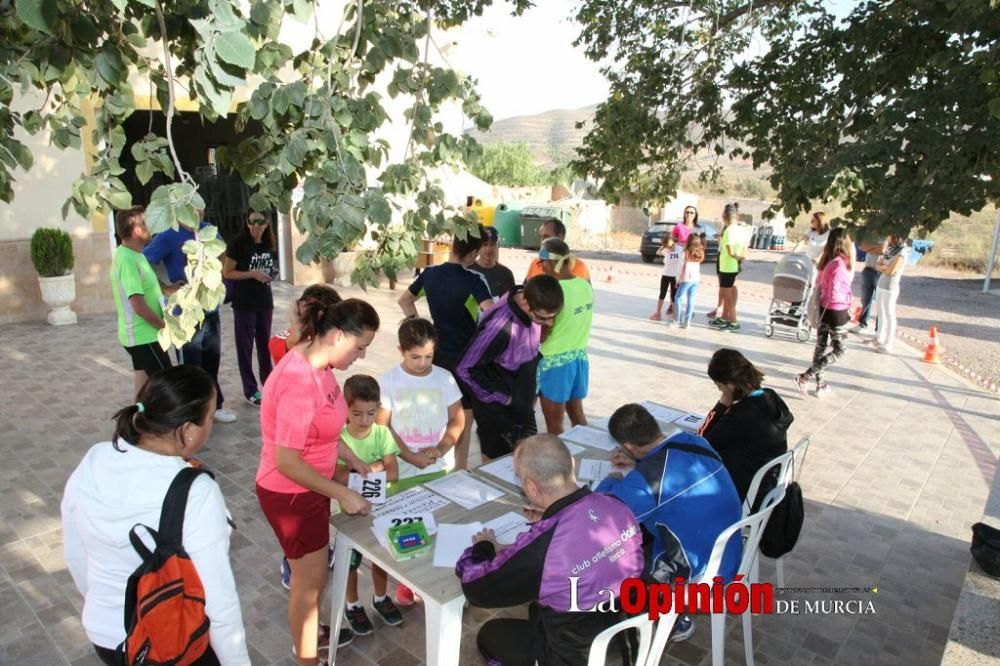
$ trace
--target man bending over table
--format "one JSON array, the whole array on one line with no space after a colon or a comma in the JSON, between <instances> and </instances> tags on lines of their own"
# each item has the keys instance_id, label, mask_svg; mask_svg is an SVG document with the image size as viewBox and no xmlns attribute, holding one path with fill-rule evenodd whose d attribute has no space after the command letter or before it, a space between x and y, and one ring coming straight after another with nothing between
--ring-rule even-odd
<instances>
[{"instance_id":1,"label":"man bending over table","mask_svg":"<svg viewBox=\"0 0 1000 666\"><path fill-rule=\"evenodd\" d=\"M526 438L514 451L514 468L530 505L524 511L536 522L509 546L498 544L492 530L484 530L474 537L474 545L464 551L455 569L468 602L481 607L508 607L530 602L528 620L501 618L483 624L476 639L480 651L489 662L510 665L568 666L586 663L592 641L600 632L624 618L619 611L599 612L612 605L617 610L620 586L626 578L639 576L643 567L642 541L639 526L631 511L615 498L577 487L573 461L566 446L555 436L545 434ZM629 663L624 639L610 646L608 663Z\"/></svg>"}]
</instances>

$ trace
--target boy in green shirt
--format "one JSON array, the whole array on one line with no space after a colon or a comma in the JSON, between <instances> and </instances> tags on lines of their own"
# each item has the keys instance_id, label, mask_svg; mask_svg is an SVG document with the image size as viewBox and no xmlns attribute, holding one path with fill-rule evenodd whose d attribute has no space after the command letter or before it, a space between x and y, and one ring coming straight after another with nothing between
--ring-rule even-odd
<instances>
[{"instance_id":1,"label":"boy in green shirt","mask_svg":"<svg viewBox=\"0 0 1000 666\"><path fill-rule=\"evenodd\" d=\"M144 220L144 209L139 205L116 213L115 230L122 244L115 251L110 271L110 275L117 318L119 342L131 356L134 373L134 387L136 396L150 374L155 370L172 366L169 357L157 340L158 332L164 325L161 302L162 292L158 278L141 251L150 240L150 234Z\"/></svg>"},{"instance_id":2,"label":"boy in green shirt","mask_svg":"<svg viewBox=\"0 0 1000 666\"><path fill-rule=\"evenodd\" d=\"M582 400L587 396L589 384L589 361L587 353L593 313L594 293L589 281L573 274L575 258L564 241L557 238L545 239L539 254L542 270L558 280L564 297L564 305L541 344L542 357L539 363L537 384L548 433L559 435L563 432L564 415L568 414L572 425L587 425Z\"/></svg>"},{"instance_id":3,"label":"boy in green shirt","mask_svg":"<svg viewBox=\"0 0 1000 666\"><path fill-rule=\"evenodd\" d=\"M380 388L376 379L367 375L354 375L345 382L343 387L344 397L348 405L348 420L341 433L341 440L374 472L385 471L389 483L397 481L399 473L397 455L401 452L389 428L375 423L381 400ZM346 594L347 605L345 614L352 629L357 636L370 635L374 629L363 606L359 601L357 569L361 561L360 554L353 550ZM403 620L401 613L387 594L387 572L373 563L371 567L374 597L372 607L388 625L400 625ZM336 479L346 485L348 480L348 468L341 462L336 473Z\"/></svg>"}]
</instances>

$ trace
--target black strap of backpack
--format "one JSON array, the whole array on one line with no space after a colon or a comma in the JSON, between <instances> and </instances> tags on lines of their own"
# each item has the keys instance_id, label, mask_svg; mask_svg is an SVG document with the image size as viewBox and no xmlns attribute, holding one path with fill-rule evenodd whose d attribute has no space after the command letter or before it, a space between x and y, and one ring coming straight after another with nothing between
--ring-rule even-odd
<instances>
[{"instance_id":1,"label":"black strap of backpack","mask_svg":"<svg viewBox=\"0 0 1000 666\"><path fill-rule=\"evenodd\" d=\"M672 442L668 440L665 443L666 448L683 451L690 454L706 456L722 463L722 459L714 449L701 447L691 444L676 442Z\"/></svg>"},{"instance_id":2,"label":"black strap of backpack","mask_svg":"<svg viewBox=\"0 0 1000 666\"><path fill-rule=\"evenodd\" d=\"M203 468L197 467L185 467L175 477L166 493L162 507L158 531L159 538L165 543L178 545L182 543L183 525L190 487L198 476L204 473L214 479L214 474Z\"/></svg>"}]
</instances>

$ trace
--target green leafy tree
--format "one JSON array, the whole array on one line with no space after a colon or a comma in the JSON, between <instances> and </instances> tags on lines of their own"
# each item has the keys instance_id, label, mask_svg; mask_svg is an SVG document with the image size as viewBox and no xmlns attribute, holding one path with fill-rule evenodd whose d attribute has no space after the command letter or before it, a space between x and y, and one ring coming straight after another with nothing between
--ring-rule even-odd
<instances>
[{"instance_id":1,"label":"green leafy tree","mask_svg":"<svg viewBox=\"0 0 1000 666\"><path fill-rule=\"evenodd\" d=\"M165 137L150 135L132 147L137 177L145 184L158 172L174 181L153 191L146 220L154 233L182 223L196 227L203 200L175 153L171 126L179 84L199 103L199 114L209 121L230 113L235 91L255 82L250 99L235 106L239 126L256 119L263 132L219 154L220 162L237 170L254 189L251 206L292 211L292 191L301 186L304 198L294 206L296 223L306 237L296 256L305 263L332 258L367 234L378 246L360 256L352 278L363 286L376 283L381 271L393 279L402 267L413 264L421 236L449 231L463 236L473 227L462 211L447 207L442 189L427 176L431 167L462 164L480 152L473 138L447 134L434 115L444 102L457 101L480 130L492 123L469 79L427 62L432 23L447 27L459 24L491 4L486 0L358 0L349 2L337 34L321 35L310 0L37 0L0 0L0 199L10 202L15 169L30 170L33 160L30 150L13 136L18 126L32 134L48 131L54 146L81 148L88 104L97 110L92 140L99 149L95 164L75 181L62 214L73 208L82 216L131 206L119 159L127 140L121 124L136 108L130 75L146 77L167 118ZM177 344L189 339L206 310L218 306L223 296L220 256L225 246L214 229L206 229L186 246L188 284L172 296L161 344ZM375 135L390 120L374 81L385 75L388 96L408 98L409 139L402 161L388 165L389 145ZM278 40L281 24L290 17L316 25L313 42L299 54ZM45 101L35 109L12 109L15 91L41 91ZM393 226L393 209L401 210L402 225ZM522 11L528 0L516 0L513 10Z\"/></svg>"},{"instance_id":2,"label":"green leafy tree","mask_svg":"<svg viewBox=\"0 0 1000 666\"><path fill-rule=\"evenodd\" d=\"M493 185L513 187L542 185L547 183L547 173L537 165L530 146L523 142L496 142L484 146L482 154L471 164L471 172L480 179Z\"/></svg>"},{"instance_id":3,"label":"green leafy tree","mask_svg":"<svg viewBox=\"0 0 1000 666\"><path fill-rule=\"evenodd\" d=\"M632 191L645 201L659 202L675 194L681 176L699 153L751 157L755 166L768 165L779 206L790 218L817 202L842 201L846 220L879 232L934 228L953 211L967 214L1000 196L1000 143L994 140L1000 128L1000 13L994 0L866 0L840 23L817 1L631 0L615 3L582 0L576 17L583 27L578 41L591 59L610 62L604 70L611 84L610 98L599 106L574 166L601 179L603 194L615 198ZM710 180L722 171L716 163L704 170Z\"/></svg>"}]
</instances>

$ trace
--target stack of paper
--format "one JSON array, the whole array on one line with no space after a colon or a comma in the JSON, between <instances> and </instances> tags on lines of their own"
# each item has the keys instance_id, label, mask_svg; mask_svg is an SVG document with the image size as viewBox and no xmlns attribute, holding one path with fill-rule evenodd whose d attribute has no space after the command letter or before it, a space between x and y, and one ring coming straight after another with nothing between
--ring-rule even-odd
<instances>
[{"instance_id":1,"label":"stack of paper","mask_svg":"<svg viewBox=\"0 0 1000 666\"><path fill-rule=\"evenodd\" d=\"M483 524L483 527L494 531L498 543L505 545L513 544L520 533L528 531L530 526L524 516L515 512L510 512Z\"/></svg>"},{"instance_id":2,"label":"stack of paper","mask_svg":"<svg viewBox=\"0 0 1000 666\"><path fill-rule=\"evenodd\" d=\"M612 451L618 448L618 443L612 438L608 432L585 426L577 425L561 435L562 439L572 441L591 448L595 448L607 451Z\"/></svg>"},{"instance_id":3,"label":"stack of paper","mask_svg":"<svg viewBox=\"0 0 1000 666\"><path fill-rule=\"evenodd\" d=\"M454 568L465 549L472 545L472 537L483 529L483 524L479 522L465 524L438 524L438 531L435 541L433 564L436 567L443 567Z\"/></svg>"},{"instance_id":4,"label":"stack of paper","mask_svg":"<svg viewBox=\"0 0 1000 666\"><path fill-rule=\"evenodd\" d=\"M431 513L437 509L449 505L450 501L419 486L407 490L388 498L384 504L373 508L372 515L377 517L403 514L412 516L427 513Z\"/></svg>"},{"instance_id":5,"label":"stack of paper","mask_svg":"<svg viewBox=\"0 0 1000 666\"><path fill-rule=\"evenodd\" d=\"M661 424L669 424L684 416L684 412L672 409L661 404L649 401L645 401L640 404Z\"/></svg>"},{"instance_id":6,"label":"stack of paper","mask_svg":"<svg viewBox=\"0 0 1000 666\"><path fill-rule=\"evenodd\" d=\"M584 458L580 460L579 471L577 475L578 479L586 481L599 482L605 479L613 470L612 465L610 461Z\"/></svg>"},{"instance_id":7,"label":"stack of paper","mask_svg":"<svg viewBox=\"0 0 1000 666\"><path fill-rule=\"evenodd\" d=\"M494 487L473 477L464 471L458 471L425 484L425 487L467 509L472 510L486 503L502 497L505 493Z\"/></svg>"},{"instance_id":8,"label":"stack of paper","mask_svg":"<svg viewBox=\"0 0 1000 666\"><path fill-rule=\"evenodd\" d=\"M697 413L689 413L682 416L675 421L674 424L682 429L693 432L697 432L704 422L705 416Z\"/></svg>"},{"instance_id":9,"label":"stack of paper","mask_svg":"<svg viewBox=\"0 0 1000 666\"><path fill-rule=\"evenodd\" d=\"M513 463L513 455L506 455L479 467L478 470L482 471L517 487L520 487L520 482L514 470Z\"/></svg>"}]
</instances>

